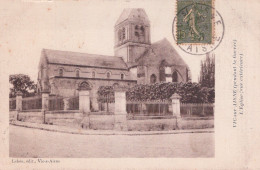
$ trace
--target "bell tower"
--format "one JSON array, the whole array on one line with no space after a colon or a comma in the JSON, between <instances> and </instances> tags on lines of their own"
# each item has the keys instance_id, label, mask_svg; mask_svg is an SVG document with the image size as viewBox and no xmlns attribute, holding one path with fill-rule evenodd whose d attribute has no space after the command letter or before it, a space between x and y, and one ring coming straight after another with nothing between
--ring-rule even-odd
<instances>
[{"instance_id":1,"label":"bell tower","mask_svg":"<svg viewBox=\"0 0 260 170\"><path fill-rule=\"evenodd\" d=\"M131 62L131 63L135 62L137 58L139 58L150 45L150 22L144 10L145 9L137 8L131 8L129 9L124 9L124 10L117 21L114 28L115 38L115 43L114 50L115 56L119 56L123 57L124 61L127 62Z\"/></svg>"}]
</instances>

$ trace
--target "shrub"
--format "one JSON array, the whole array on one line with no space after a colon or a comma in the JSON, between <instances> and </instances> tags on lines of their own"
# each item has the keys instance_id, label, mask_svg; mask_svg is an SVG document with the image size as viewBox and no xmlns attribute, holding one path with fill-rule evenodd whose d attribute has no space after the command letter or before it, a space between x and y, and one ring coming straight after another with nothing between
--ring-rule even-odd
<instances>
[{"instance_id":1,"label":"shrub","mask_svg":"<svg viewBox=\"0 0 260 170\"><path fill-rule=\"evenodd\" d=\"M139 101L160 100L166 100L170 98L175 92L179 94L181 97L181 102L186 103L213 103L215 98L215 92L214 88L203 87L198 83L193 83L189 82L185 83L176 83L168 82L170 83L166 83L144 84L138 84L131 88L127 90L126 95L127 100L134 101ZM108 96L110 96L114 98L114 91L112 86L101 86L98 91L98 95L101 97Z\"/></svg>"}]
</instances>

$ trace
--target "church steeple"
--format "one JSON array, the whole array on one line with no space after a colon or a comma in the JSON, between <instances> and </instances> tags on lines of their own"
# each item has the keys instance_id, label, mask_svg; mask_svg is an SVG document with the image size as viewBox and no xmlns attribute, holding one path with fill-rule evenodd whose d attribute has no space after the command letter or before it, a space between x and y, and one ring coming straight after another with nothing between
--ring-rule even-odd
<instances>
[{"instance_id":1,"label":"church steeple","mask_svg":"<svg viewBox=\"0 0 260 170\"><path fill-rule=\"evenodd\" d=\"M131 8L129 9L124 9L124 10L117 21L115 25L115 30L114 28L115 36L115 44L114 51L116 56L122 56L126 63L127 62L135 62L136 59L140 57L140 55L144 52L146 48L150 46L150 22L144 10L145 9L137 8Z\"/></svg>"}]
</instances>

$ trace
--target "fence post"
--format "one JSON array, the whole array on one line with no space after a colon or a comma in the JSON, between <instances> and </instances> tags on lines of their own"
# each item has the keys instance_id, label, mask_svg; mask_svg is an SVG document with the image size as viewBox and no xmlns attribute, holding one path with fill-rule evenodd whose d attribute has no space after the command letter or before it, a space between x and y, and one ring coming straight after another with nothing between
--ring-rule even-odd
<instances>
[{"instance_id":1,"label":"fence post","mask_svg":"<svg viewBox=\"0 0 260 170\"><path fill-rule=\"evenodd\" d=\"M65 111L69 110L69 98L63 98L64 105L64 109Z\"/></svg>"},{"instance_id":2,"label":"fence post","mask_svg":"<svg viewBox=\"0 0 260 170\"><path fill-rule=\"evenodd\" d=\"M98 90L96 88L92 88L94 89L91 89L92 94L92 98L91 103L92 101L92 107L94 111L98 111L99 110L98 99Z\"/></svg>"},{"instance_id":3,"label":"fence post","mask_svg":"<svg viewBox=\"0 0 260 170\"><path fill-rule=\"evenodd\" d=\"M180 125L181 121L180 108L180 102L181 96L180 96L176 93L174 93L171 97L172 102L172 106L173 116L177 117L176 118L176 124L177 128L181 128Z\"/></svg>"},{"instance_id":4,"label":"fence post","mask_svg":"<svg viewBox=\"0 0 260 170\"><path fill-rule=\"evenodd\" d=\"M22 111L22 92L18 91L16 94L16 112L15 119L18 120L19 120L19 112Z\"/></svg>"},{"instance_id":5,"label":"fence post","mask_svg":"<svg viewBox=\"0 0 260 170\"><path fill-rule=\"evenodd\" d=\"M84 113L90 113L90 89L79 89L79 110Z\"/></svg>"},{"instance_id":6,"label":"fence post","mask_svg":"<svg viewBox=\"0 0 260 170\"><path fill-rule=\"evenodd\" d=\"M50 92L48 91L42 91L42 110L46 111L49 110L49 96Z\"/></svg>"},{"instance_id":7,"label":"fence post","mask_svg":"<svg viewBox=\"0 0 260 170\"><path fill-rule=\"evenodd\" d=\"M114 130L127 130L127 122L126 118L127 114L126 107L126 88L124 87L115 86L114 88L115 96L115 109L114 113L115 119Z\"/></svg>"},{"instance_id":8,"label":"fence post","mask_svg":"<svg viewBox=\"0 0 260 170\"><path fill-rule=\"evenodd\" d=\"M44 125L46 122L45 118L46 114L46 111L50 110L49 109L49 96L50 92L47 90L43 91L42 92L42 112L41 110L43 117L43 121Z\"/></svg>"},{"instance_id":9,"label":"fence post","mask_svg":"<svg viewBox=\"0 0 260 170\"><path fill-rule=\"evenodd\" d=\"M80 125L82 128L86 128L89 129L90 127L90 119L89 115L90 111L90 92L91 88L89 84L90 83L83 81L85 82L80 83L78 87L79 95L79 109L81 113L81 116L80 116L82 120L81 119Z\"/></svg>"}]
</instances>

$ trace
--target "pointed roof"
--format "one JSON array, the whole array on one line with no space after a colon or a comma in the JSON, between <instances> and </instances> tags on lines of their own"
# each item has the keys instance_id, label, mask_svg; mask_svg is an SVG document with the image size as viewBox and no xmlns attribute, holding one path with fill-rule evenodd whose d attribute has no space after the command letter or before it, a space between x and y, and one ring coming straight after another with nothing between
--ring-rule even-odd
<instances>
[{"instance_id":1,"label":"pointed roof","mask_svg":"<svg viewBox=\"0 0 260 170\"><path fill-rule=\"evenodd\" d=\"M70 65L96 67L118 69L127 69L127 66L122 57L111 56L82 53L66 51L53 50L49 49L43 49L42 52L42 57L46 58L47 62L47 63L58 64Z\"/></svg>"},{"instance_id":2,"label":"pointed roof","mask_svg":"<svg viewBox=\"0 0 260 170\"><path fill-rule=\"evenodd\" d=\"M139 20L148 25L149 25L150 22L146 13L144 9L142 8L127 8L125 9L124 9L120 16L115 25L117 25L125 21L126 20L134 21Z\"/></svg>"},{"instance_id":3,"label":"pointed roof","mask_svg":"<svg viewBox=\"0 0 260 170\"><path fill-rule=\"evenodd\" d=\"M138 65L157 65L163 61L164 60L167 64L168 65L173 65L186 66L188 67L184 60L181 57L173 47L169 41L165 38L152 44L137 61Z\"/></svg>"}]
</instances>

